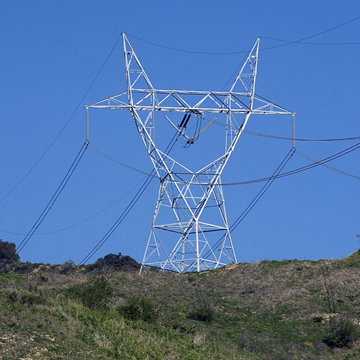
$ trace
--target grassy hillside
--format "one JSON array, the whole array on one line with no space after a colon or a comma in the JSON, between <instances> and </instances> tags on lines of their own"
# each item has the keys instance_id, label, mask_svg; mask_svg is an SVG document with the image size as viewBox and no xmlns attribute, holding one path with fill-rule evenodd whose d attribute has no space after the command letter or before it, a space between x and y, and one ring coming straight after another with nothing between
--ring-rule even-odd
<instances>
[{"instance_id":1,"label":"grassy hillside","mask_svg":"<svg viewBox=\"0 0 360 360\"><path fill-rule=\"evenodd\" d=\"M357 253L343 260L321 261L316 262L292 260L282 261L264 261L257 263L243 263L207 272L183 274L149 272L139 275L137 271L120 271L104 275L92 275L80 269L61 273L38 266L28 274L9 273L0 275L0 359L142 359L177 360L190 359L250 359L360 359L359 325L360 319L360 255Z\"/></svg>"}]
</instances>

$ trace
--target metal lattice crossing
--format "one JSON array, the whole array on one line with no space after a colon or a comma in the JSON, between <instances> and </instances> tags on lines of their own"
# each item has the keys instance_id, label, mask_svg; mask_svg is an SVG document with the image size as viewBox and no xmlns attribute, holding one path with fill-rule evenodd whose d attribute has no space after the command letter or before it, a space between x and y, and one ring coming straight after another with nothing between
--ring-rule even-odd
<instances>
[{"instance_id":1,"label":"metal lattice crossing","mask_svg":"<svg viewBox=\"0 0 360 360\"><path fill-rule=\"evenodd\" d=\"M226 264L237 262L226 213L224 196L221 184L221 175L249 119L252 114L294 114L256 95L255 91L259 46L259 38L254 44L229 92L160 90L154 88L125 34L123 34L127 91L88 106L90 108L129 110L141 136L160 182L160 186L150 233L142 262L142 267L155 267L181 272L213 269ZM225 151L199 170L194 171L170 156L169 151L160 150L158 130L164 124L154 120L158 112L168 112L164 117L168 128L180 139L185 147L191 147L199 137L205 136L209 128L216 125L222 125L225 133ZM188 130L195 121L196 127L192 133ZM181 122L176 125L174 118Z\"/></svg>"}]
</instances>

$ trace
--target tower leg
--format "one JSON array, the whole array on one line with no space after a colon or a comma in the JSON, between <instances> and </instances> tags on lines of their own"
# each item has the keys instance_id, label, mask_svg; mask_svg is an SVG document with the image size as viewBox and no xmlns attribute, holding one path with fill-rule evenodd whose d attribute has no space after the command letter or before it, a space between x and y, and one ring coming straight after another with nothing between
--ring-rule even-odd
<instances>
[{"instance_id":1,"label":"tower leg","mask_svg":"<svg viewBox=\"0 0 360 360\"><path fill-rule=\"evenodd\" d=\"M225 202L220 182L209 191L202 189L202 196L195 196L199 191L200 183L196 183L193 179L200 178L199 174L192 174L190 184L181 184L180 191L176 191L177 187L170 181L161 182L151 230L143 258L142 268L149 268L154 267L164 270L169 270L178 272L199 271L217 268L230 262L236 264L236 258L230 233L225 208Z\"/></svg>"}]
</instances>

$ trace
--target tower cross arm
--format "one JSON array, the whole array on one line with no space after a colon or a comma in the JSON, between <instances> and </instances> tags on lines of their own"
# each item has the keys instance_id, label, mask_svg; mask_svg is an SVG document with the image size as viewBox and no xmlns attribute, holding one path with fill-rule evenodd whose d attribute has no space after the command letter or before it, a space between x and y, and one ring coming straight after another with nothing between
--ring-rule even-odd
<instances>
[{"instance_id":1,"label":"tower cross arm","mask_svg":"<svg viewBox=\"0 0 360 360\"><path fill-rule=\"evenodd\" d=\"M275 104L268 100L262 97L255 94L253 98L252 114L262 114L260 115L267 114L265 115L274 114L295 115L295 113L286 109L285 108Z\"/></svg>"},{"instance_id":2,"label":"tower cross arm","mask_svg":"<svg viewBox=\"0 0 360 360\"><path fill-rule=\"evenodd\" d=\"M160 186L151 229L141 267L145 268L154 266L179 272L213 269L228 263L237 263L226 212L224 194L222 188L221 175L241 135L244 131L251 115L266 115L275 114L294 115L294 113L256 94L256 84L260 38L258 38L245 59L234 82L228 91L208 91L166 90L154 88L141 63L124 32L123 41L127 90L87 106L87 108L129 110L160 181ZM194 172L191 168L208 159L212 154L218 154L216 159ZM194 152L185 151L182 158L187 162L187 166L174 159L180 154L181 148L175 145L180 145L187 149L192 148ZM224 144L218 142L217 136L224 130L225 139ZM293 115L293 148L295 148L295 119ZM165 151L160 149L174 133ZM201 144L207 144L206 155L200 149ZM205 141L192 146L200 136ZM213 125L222 125L218 129L206 130ZM174 148L174 154L170 158L170 153ZM87 118L87 137L88 135L88 116ZM224 145L225 153L220 149ZM159 116L161 111L165 117Z\"/></svg>"},{"instance_id":3,"label":"tower cross arm","mask_svg":"<svg viewBox=\"0 0 360 360\"><path fill-rule=\"evenodd\" d=\"M112 109L119 110L153 111L168 112L182 112L193 113L196 115L202 115L206 113L223 114L245 114L249 113L256 114L293 114L292 112L265 99L256 95L253 96L253 100L252 109L248 104L248 100L251 94L244 92L227 92L205 91L169 90L147 89L132 89L132 93L134 98L133 104L129 104L126 91L102 100L88 106L90 108ZM150 97L158 99L153 104L147 101ZM231 109L229 106L229 101L231 104Z\"/></svg>"}]
</instances>

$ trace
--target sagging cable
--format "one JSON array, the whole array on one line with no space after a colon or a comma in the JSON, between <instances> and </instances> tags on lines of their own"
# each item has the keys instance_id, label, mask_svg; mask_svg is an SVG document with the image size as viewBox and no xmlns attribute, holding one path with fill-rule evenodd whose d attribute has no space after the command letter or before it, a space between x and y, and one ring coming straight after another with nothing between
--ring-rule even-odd
<instances>
[{"instance_id":1,"label":"sagging cable","mask_svg":"<svg viewBox=\"0 0 360 360\"><path fill-rule=\"evenodd\" d=\"M232 233L239 225L245 218L265 193L284 168L294 154L296 149L292 148L286 155L285 157L273 173L271 177L269 177L267 181L250 203L244 210L240 215L229 228L229 232ZM208 256L213 252L215 252L216 248L220 245L223 240L225 235L223 235L212 247L205 255L204 258Z\"/></svg>"},{"instance_id":2,"label":"sagging cable","mask_svg":"<svg viewBox=\"0 0 360 360\"><path fill-rule=\"evenodd\" d=\"M46 217L64 189L81 160L84 154L88 147L89 143L85 141L75 158L63 179L53 195L40 215L22 241L17 248L17 252L1 267L2 270L7 264L13 260L15 256L21 252L30 240L34 234Z\"/></svg>"}]
</instances>

